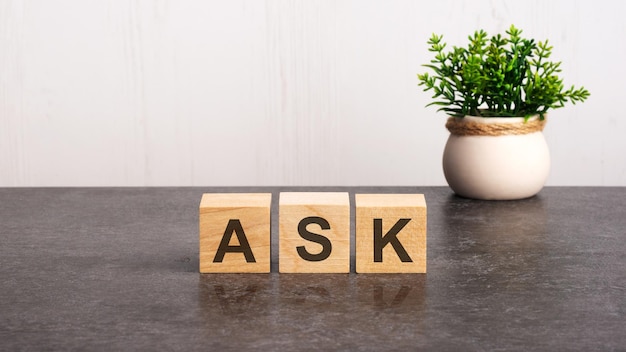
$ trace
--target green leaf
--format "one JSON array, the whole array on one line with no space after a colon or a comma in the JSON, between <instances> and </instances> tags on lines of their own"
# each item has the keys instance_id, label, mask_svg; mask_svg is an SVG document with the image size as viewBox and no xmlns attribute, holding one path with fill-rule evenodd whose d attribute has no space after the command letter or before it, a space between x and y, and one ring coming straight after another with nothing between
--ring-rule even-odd
<instances>
[{"instance_id":1,"label":"green leaf","mask_svg":"<svg viewBox=\"0 0 626 352\"><path fill-rule=\"evenodd\" d=\"M454 115L477 114L488 116L527 116L544 113L549 109L562 107L567 101L573 104L586 100L590 93L585 89L572 87L564 91L563 81L558 75L561 71L561 62L548 61L552 51L548 41L537 41L521 37L523 31L512 25L505 31L507 37L497 34L490 37L484 30L478 30L467 37L468 43L466 47L453 47L447 51L442 35L432 34L427 42L433 57L428 64L423 65L430 73L422 73L417 75L419 86L424 86L424 91L433 90L433 103L427 104L439 106L440 110ZM479 110L486 106L488 110Z\"/></svg>"}]
</instances>

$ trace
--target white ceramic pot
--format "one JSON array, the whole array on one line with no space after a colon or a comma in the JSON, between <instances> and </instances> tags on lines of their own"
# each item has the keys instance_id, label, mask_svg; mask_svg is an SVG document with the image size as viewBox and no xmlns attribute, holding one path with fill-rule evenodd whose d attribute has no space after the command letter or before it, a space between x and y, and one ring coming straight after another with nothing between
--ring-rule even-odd
<instances>
[{"instance_id":1,"label":"white ceramic pot","mask_svg":"<svg viewBox=\"0 0 626 352\"><path fill-rule=\"evenodd\" d=\"M443 169L446 180L454 192L461 196L470 198L488 200L508 200L528 198L535 195L542 189L548 176L550 167L550 158L547 144L542 131L518 135L487 136L483 135L450 135L443 154ZM493 123L502 124L516 124L523 123L524 118L487 118L467 116L456 120L463 123L470 122L485 124ZM538 116L530 119L538 119Z\"/></svg>"}]
</instances>

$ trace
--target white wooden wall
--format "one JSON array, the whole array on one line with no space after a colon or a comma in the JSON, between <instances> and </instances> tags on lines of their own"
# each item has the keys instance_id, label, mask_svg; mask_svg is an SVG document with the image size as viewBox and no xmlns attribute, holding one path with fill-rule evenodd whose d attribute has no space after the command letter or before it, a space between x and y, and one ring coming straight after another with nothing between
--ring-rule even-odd
<instances>
[{"instance_id":1,"label":"white wooden wall","mask_svg":"<svg viewBox=\"0 0 626 352\"><path fill-rule=\"evenodd\" d=\"M565 84L583 85L593 93L587 103L553 111L545 132L553 155L549 185L626 185L626 119L621 105L626 91L626 2L605 0L457 1L331 1L309 0L277 1L135 0L58 0L52 1L0 0L0 186L323 185L445 185L440 162L447 134L444 115L424 106L430 99L417 85L416 74L430 58L425 42L432 32L444 34L450 44L462 45L466 36L481 27L491 33L504 31L512 22L537 39L549 38L554 47L554 58L563 61Z\"/></svg>"}]
</instances>

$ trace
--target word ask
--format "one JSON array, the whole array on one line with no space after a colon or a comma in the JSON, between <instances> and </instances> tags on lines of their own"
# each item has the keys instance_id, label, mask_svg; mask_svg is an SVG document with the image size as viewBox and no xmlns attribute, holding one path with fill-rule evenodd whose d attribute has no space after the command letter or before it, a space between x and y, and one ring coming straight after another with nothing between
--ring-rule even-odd
<instances>
[{"instance_id":1,"label":"word ask","mask_svg":"<svg viewBox=\"0 0 626 352\"><path fill-rule=\"evenodd\" d=\"M350 205L349 194L345 192L282 192L279 196L278 266L281 273L348 273L350 269ZM268 193L205 193L202 197L199 209L199 256L201 273L269 273L271 264L271 210L272 195ZM426 227L427 212L424 194L355 194L355 254L357 273L426 273Z\"/></svg>"}]
</instances>

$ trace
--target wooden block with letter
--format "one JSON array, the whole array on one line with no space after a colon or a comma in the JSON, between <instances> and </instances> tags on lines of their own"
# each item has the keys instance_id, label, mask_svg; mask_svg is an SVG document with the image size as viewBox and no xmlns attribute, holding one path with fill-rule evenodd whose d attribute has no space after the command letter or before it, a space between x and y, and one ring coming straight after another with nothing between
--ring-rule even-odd
<instances>
[{"instance_id":1,"label":"wooden block with letter","mask_svg":"<svg viewBox=\"0 0 626 352\"><path fill-rule=\"evenodd\" d=\"M342 192L281 192L279 206L279 272L284 273L348 273L350 268L350 206L348 193Z\"/></svg>"},{"instance_id":2,"label":"wooden block with letter","mask_svg":"<svg viewBox=\"0 0 626 352\"><path fill-rule=\"evenodd\" d=\"M199 249L200 273L270 273L270 217L271 193L205 193L202 197L199 209Z\"/></svg>"},{"instance_id":3,"label":"wooden block with letter","mask_svg":"<svg viewBox=\"0 0 626 352\"><path fill-rule=\"evenodd\" d=\"M426 273L427 210L425 199L422 194L357 194L355 197L356 215L356 273Z\"/></svg>"}]
</instances>

